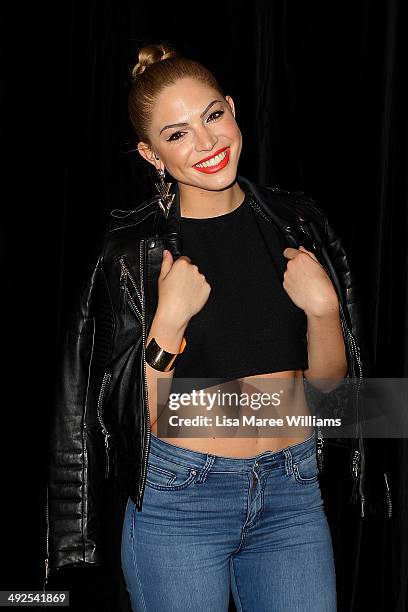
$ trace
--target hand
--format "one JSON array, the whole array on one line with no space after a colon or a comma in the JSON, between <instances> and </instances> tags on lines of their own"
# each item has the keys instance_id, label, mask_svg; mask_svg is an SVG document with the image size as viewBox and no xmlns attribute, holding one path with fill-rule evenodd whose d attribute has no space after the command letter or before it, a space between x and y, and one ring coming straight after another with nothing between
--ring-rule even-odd
<instances>
[{"instance_id":1,"label":"hand","mask_svg":"<svg viewBox=\"0 0 408 612\"><path fill-rule=\"evenodd\" d=\"M170 251L164 249L160 274L158 280L158 304L156 312L162 320L165 319L170 324L180 328L187 325L192 316L198 313L202 308L208 299L211 289L210 285L207 282L204 275L200 273L197 266L191 263L191 259L186 256L181 256L174 262Z\"/></svg>"},{"instance_id":2,"label":"hand","mask_svg":"<svg viewBox=\"0 0 408 612\"><path fill-rule=\"evenodd\" d=\"M289 260L284 275L283 287L293 302L309 316L323 316L337 311L339 307L338 299L336 291L328 275L317 259L315 255L307 250L302 245L297 249L289 247L283 251L283 255Z\"/></svg>"}]
</instances>

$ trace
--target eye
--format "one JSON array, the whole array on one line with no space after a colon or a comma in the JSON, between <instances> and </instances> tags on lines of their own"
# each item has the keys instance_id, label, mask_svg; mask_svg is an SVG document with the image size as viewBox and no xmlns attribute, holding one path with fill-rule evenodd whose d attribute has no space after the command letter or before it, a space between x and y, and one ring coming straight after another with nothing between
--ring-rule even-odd
<instances>
[{"instance_id":1,"label":"eye","mask_svg":"<svg viewBox=\"0 0 408 612\"><path fill-rule=\"evenodd\" d=\"M178 140L183 137L183 135L187 132L185 132L178 131L174 133L166 140L169 142L173 142ZM217 110L210 114L208 118L209 121L214 121L218 119L224 114L224 110Z\"/></svg>"},{"instance_id":2,"label":"eye","mask_svg":"<svg viewBox=\"0 0 408 612\"><path fill-rule=\"evenodd\" d=\"M179 131L174 133L166 140L169 142L179 140L182 136L184 133ZM181 135L181 136L179 136L177 135ZM178 137L174 138L176 136Z\"/></svg>"},{"instance_id":3,"label":"eye","mask_svg":"<svg viewBox=\"0 0 408 612\"><path fill-rule=\"evenodd\" d=\"M217 110L219 111L215 111L209 115L209 119L215 115L219 114L219 116L215 117L216 118L211 120L215 120L217 119L224 114L224 111L222 110Z\"/></svg>"}]
</instances>

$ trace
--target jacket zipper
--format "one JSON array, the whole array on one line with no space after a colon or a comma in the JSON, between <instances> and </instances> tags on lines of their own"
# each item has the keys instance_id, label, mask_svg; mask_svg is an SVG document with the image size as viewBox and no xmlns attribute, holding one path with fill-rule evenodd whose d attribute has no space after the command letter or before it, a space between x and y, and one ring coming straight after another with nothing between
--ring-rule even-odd
<instances>
[{"instance_id":1,"label":"jacket zipper","mask_svg":"<svg viewBox=\"0 0 408 612\"><path fill-rule=\"evenodd\" d=\"M142 347L143 387L143 396L146 408L147 418L146 437L146 441L143 447L143 461L142 480L139 486L139 493L137 499L138 510L141 511L141 501L144 489L147 471L148 450L150 443L151 429L150 414L148 400L148 395L147 391L148 387L146 371L145 353L146 331L146 307L144 283L144 267L145 245L145 241L143 238L140 242L139 260L140 262L140 278L141 294L142 316Z\"/></svg>"},{"instance_id":2,"label":"jacket zipper","mask_svg":"<svg viewBox=\"0 0 408 612\"><path fill-rule=\"evenodd\" d=\"M387 506L387 517L390 518L392 517L392 501L390 491L390 485L389 487L387 472L385 472L384 475L385 484L386 488Z\"/></svg>"},{"instance_id":3,"label":"jacket zipper","mask_svg":"<svg viewBox=\"0 0 408 612\"><path fill-rule=\"evenodd\" d=\"M128 277L138 297L140 304L141 302L141 294L139 289L129 269L126 264L123 256L119 259L121 268L120 281L120 286L122 294L122 305L121 309L123 313L125 310L126 301L128 302L139 321L142 322L142 317L139 309L136 305L131 295L127 286Z\"/></svg>"},{"instance_id":4,"label":"jacket zipper","mask_svg":"<svg viewBox=\"0 0 408 612\"><path fill-rule=\"evenodd\" d=\"M46 488L46 556L44 560L44 566L45 579L44 579L42 591L45 593L48 580L49 572L49 513L48 490L48 482Z\"/></svg>"},{"instance_id":5,"label":"jacket zipper","mask_svg":"<svg viewBox=\"0 0 408 612\"><path fill-rule=\"evenodd\" d=\"M324 438L322 435L320 427L318 427L318 435L316 439L317 445L317 459L318 463L319 471L322 475L323 472L324 466L324 454L323 452Z\"/></svg>"},{"instance_id":6,"label":"jacket zipper","mask_svg":"<svg viewBox=\"0 0 408 612\"><path fill-rule=\"evenodd\" d=\"M110 464L109 466L109 439L110 435L104 423L102 414L103 408L103 402L107 386L112 376L111 372L105 372L102 382L97 405L97 412L99 421L102 429L102 433L104 437L105 447L105 480L109 475Z\"/></svg>"},{"instance_id":7,"label":"jacket zipper","mask_svg":"<svg viewBox=\"0 0 408 612\"><path fill-rule=\"evenodd\" d=\"M365 496L362 485L361 476L362 449L361 436L361 431L359 431L357 437L361 450L357 449L354 449L352 459L352 468L351 470L354 481L351 497L351 502L355 502L357 498L357 490L359 491L360 499L360 515L363 519L365 515ZM358 397L363 376L360 349L355 340L354 336L346 324L343 309L341 304L339 301L343 325L348 337L348 342L351 348L358 366L358 370L357 374L358 378L356 393L355 397L357 410L358 408ZM357 425L359 422L359 418L357 414Z\"/></svg>"}]
</instances>

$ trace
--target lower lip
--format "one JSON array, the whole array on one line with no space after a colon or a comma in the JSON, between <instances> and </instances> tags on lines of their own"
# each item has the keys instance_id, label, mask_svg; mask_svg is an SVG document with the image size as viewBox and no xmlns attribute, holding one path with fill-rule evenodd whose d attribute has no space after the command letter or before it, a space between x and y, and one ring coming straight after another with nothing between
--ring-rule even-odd
<instances>
[{"instance_id":1,"label":"lower lip","mask_svg":"<svg viewBox=\"0 0 408 612\"><path fill-rule=\"evenodd\" d=\"M199 171L208 174L212 174L217 172L222 169L228 164L230 155L230 150L229 146L226 150L226 154L224 158L216 165L204 167L200 167L194 166L192 167Z\"/></svg>"}]
</instances>

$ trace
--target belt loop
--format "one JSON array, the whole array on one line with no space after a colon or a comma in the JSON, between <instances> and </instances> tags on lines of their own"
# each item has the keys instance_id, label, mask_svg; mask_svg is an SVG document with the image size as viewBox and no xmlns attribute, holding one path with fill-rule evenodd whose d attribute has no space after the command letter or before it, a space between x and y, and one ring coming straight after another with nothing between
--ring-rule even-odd
<instances>
[{"instance_id":1,"label":"belt loop","mask_svg":"<svg viewBox=\"0 0 408 612\"><path fill-rule=\"evenodd\" d=\"M196 480L194 481L197 483L201 483L205 482L207 475L208 472L211 468L214 462L216 456L208 454L206 462L203 468L200 472Z\"/></svg>"},{"instance_id":2,"label":"belt loop","mask_svg":"<svg viewBox=\"0 0 408 612\"><path fill-rule=\"evenodd\" d=\"M286 474L288 475L293 473L292 454L290 448L285 448L283 450L285 457L285 466Z\"/></svg>"}]
</instances>

